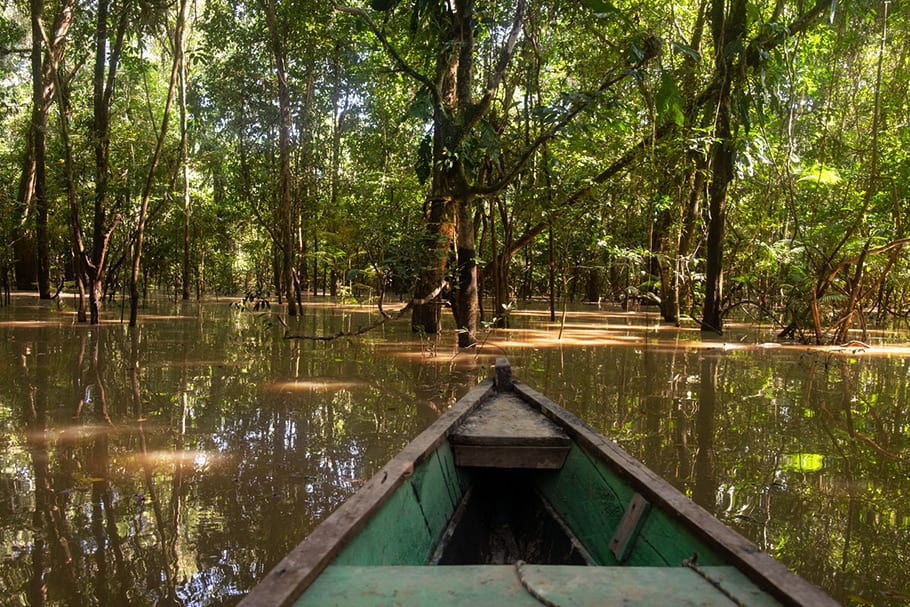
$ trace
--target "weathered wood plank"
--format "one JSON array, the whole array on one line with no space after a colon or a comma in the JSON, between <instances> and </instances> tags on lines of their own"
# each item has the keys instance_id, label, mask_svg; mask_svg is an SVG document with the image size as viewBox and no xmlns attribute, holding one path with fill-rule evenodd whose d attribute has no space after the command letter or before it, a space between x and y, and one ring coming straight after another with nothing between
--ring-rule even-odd
<instances>
[{"instance_id":1,"label":"weathered wood plank","mask_svg":"<svg viewBox=\"0 0 910 607\"><path fill-rule=\"evenodd\" d=\"M557 425L514 394L500 392L487 400L480 406L452 432L449 439L453 447L457 465L476 467L549 469L558 469L562 467L572 441Z\"/></svg>"},{"instance_id":2,"label":"weathered wood plank","mask_svg":"<svg viewBox=\"0 0 910 607\"><path fill-rule=\"evenodd\" d=\"M491 605L498 607L538 607L542 605L521 584L516 566L401 567L337 567L333 565L309 588L296 607L371 607L378 605L393 607L427 606L452 607ZM550 566L525 564L520 568L521 579L547 600L562 607L590 607L606 605L622 605L628 607L671 605L683 607L728 607L733 604L716 586L689 568ZM703 568L704 573L744 604L754 607L778 607L779 603L758 589L735 569L727 567Z\"/></svg>"},{"instance_id":3,"label":"weathered wood plank","mask_svg":"<svg viewBox=\"0 0 910 607\"><path fill-rule=\"evenodd\" d=\"M568 447L494 445L487 446L454 444L455 461L458 466L465 467L543 469L557 470L563 467L569 450Z\"/></svg>"},{"instance_id":4,"label":"weathered wood plank","mask_svg":"<svg viewBox=\"0 0 910 607\"><path fill-rule=\"evenodd\" d=\"M485 402L470 416L451 432L450 440L453 444L468 445L550 446L567 448L572 443L567 434L556 424L549 419L541 415L527 403L514 394L499 394Z\"/></svg>"},{"instance_id":5,"label":"weathered wood plank","mask_svg":"<svg viewBox=\"0 0 910 607\"><path fill-rule=\"evenodd\" d=\"M642 497L640 493L636 493L632 498L609 544L610 549L619 563L625 563L634 546L639 534L644 517L650 508L650 504Z\"/></svg>"}]
</instances>

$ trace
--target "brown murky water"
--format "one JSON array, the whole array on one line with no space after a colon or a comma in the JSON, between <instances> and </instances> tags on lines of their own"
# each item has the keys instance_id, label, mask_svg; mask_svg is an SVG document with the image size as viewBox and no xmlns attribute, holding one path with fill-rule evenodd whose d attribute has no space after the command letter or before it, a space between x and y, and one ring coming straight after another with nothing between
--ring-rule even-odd
<instances>
[{"instance_id":1,"label":"brown murky water","mask_svg":"<svg viewBox=\"0 0 910 607\"><path fill-rule=\"evenodd\" d=\"M660 326L653 315L620 313L580 307L569 313L562 337L545 313L526 310L513 313L513 329L486 332L479 353L456 354L452 332L435 341L412 336L405 322L392 323L361 338L328 342L286 341L270 312L235 311L227 300L185 305L162 300L145 311L140 329L131 330L114 318L98 328L74 324L72 315L19 295L0 317L0 605L228 605L236 603L266 571L388 459L477 381L487 376L494 357L508 355L518 376L607 434L702 505L843 602L852 605L905 605L910 603L910 464L910 351L876 342L871 349L776 347L771 330L733 327L722 341L705 341L697 331ZM372 309L333 307L313 301L294 332L325 335L368 323Z\"/></svg>"}]
</instances>

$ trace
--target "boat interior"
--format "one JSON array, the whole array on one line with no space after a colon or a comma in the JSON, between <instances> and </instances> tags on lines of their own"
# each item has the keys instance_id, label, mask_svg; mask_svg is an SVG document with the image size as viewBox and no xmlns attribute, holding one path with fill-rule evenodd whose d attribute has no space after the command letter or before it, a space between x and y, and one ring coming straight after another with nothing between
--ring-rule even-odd
<instances>
[{"instance_id":1,"label":"boat interior","mask_svg":"<svg viewBox=\"0 0 910 607\"><path fill-rule=\"evenodd\" d=\"M537 471L489 469L473 472L473 482L458 505L448 527L433 552L428 565L458 565L511 564L520 561L542 564L591 565L596 563L565 523L536 488L533 478Z\"/></svg>"}]
</instances>

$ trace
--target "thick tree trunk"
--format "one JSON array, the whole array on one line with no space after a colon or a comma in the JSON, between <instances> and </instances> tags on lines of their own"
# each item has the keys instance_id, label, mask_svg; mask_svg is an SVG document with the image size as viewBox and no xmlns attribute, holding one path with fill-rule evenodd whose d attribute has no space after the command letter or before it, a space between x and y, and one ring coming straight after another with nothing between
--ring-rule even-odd
<instances>
[{"instance_id":1,"label":"thick tree trunk","mask_svg":"<svg viewBox=\"0 0 910 607\"><path fill-rule=\"evenodd\" d=\"M705 298L702 323L702 330L721 333L723 329L722 307L723 289L723 250L728 186L733 176L733 152L731 139L729 90L718 105L716 140L712 154L712 178L709 187L709 218L707 238Z\"/></svg>"},{"instance_id":2,"label":"thick tree trunk","mask_svg":"<svg viewBox=\"0 0 910 607\"><path fill-rule=\"evenodd\" d=\"M473 214L473 206L469 201L463 200L456 204L457 214L456 258L457 263L453 304L453 309L458 335L458 344L460 348L476 346L476 331L479 310L477 280L475 233Z\"/></svg>"},{"instance_id":3,"label":"thick tree trunk","mask_svg":"<svg viewBox=\"0 0 910 607\"><path fill-rule=\"evenodd\" d=\"M36 244L37 248L38 290L40 299L50 299L50 257L48 237L48 205L46 189L46 135L49 105L45 101L45 82L43 64L41 24L44 6L43 0L31 0L31 24L32 36L31 65L33 82L32 135L33 139L32 146L34 161L34 187L33 192L35 207Z\"/></svg>"},{"instance_id":4,"label":"thick tree trunk","mask_svg":"<svg viewBox=\"0 0 910 607\"><path fill-rule=\"evenodd\" d=\"M417 303L413 306L412 319L412 330L433 335L440 331L441 311L442 304L439 297L445 290L448 257L455 235L455 221L453 205L448 199L432 199L429 204L428 214L426 218L426 228L417 284L415 290Z\"/></svg>"},{"instance_id":5,"label":"thick tree trunk","mask_svg":"<svg viewBox=\"0 0 910 607\"><path fill-rule=\"evenodd\" d=\"M702 324L702 331L722 332L723 268L723 245L725 226L728 187L734 176L734 146L732 138L732 100L733 80L739 75L734 72L736 54L729 52L734 42L744 38L746 29L746 0L731 0L730 6L723 0L712 0L711 11L711 26L715 50L716 74L721 84L716 103L711 109L715 111L714 142L711 153L711 181L709 185L709 211L706 259L706 288Z\"/></svg>"}]
</instances>

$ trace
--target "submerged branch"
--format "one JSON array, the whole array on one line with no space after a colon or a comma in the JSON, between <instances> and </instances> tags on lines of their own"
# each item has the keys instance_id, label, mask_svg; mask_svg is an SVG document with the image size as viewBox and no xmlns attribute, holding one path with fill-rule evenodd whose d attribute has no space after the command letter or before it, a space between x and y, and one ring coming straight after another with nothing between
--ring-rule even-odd
<instances>
[{"instance_id":1,"label":"submerged branch","mask_svg":"<svg viewBox=\"0 0 910 607\"><path fill-rule=\"evenodd\" d=\"M376 321L352 331L341 331L326 335L299 335L290 333L290 327L280 316L275 315L279 322L285 329L284 339L293 340L322 341L326 342L344 338L360 336L381 326L388 322L400 319L415 306L430 303L438 298L448 284L443 282L427 296L423 298L413 298L400 310L393 315L383 311L381 299L378 305L380 316Z\"/></svg>"}]
</instances>

